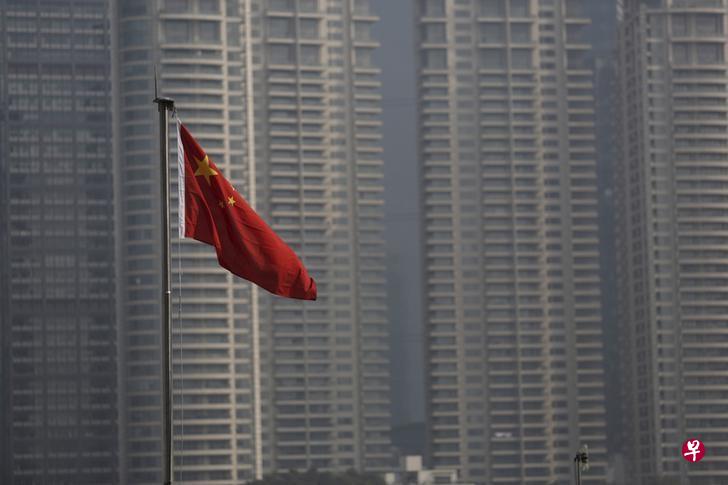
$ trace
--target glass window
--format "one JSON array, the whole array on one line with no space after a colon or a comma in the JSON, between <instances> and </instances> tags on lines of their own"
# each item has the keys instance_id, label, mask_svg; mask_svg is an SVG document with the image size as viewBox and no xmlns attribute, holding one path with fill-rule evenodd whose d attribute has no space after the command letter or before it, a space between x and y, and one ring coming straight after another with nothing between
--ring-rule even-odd
<instances>
[{"instance_id":1,"label":"glass window","mask_svg":"<svg viewBox=\"0 0 728 485\"><path fill-rule=\"evenodd\" d=\"M240 5L238 1L234 0L226 0L226 15L231 16L240 16Z\"/></svg>"},{"instance_id":2,"label":"glass window","mask_svg":"<svg viewBox=\"0 0 728 485\"><path fill-rule=\"evenodd\" d=\"M164 6L166 11L173 13L178 13L189 12L191 9L191 4L190 0L165 0Z\"/></svg>"},{"instance_id":3,"label":"glass window","mask_svg":"<svg viewBox=\"0 0 728 485\"><path fill-rule=\"evenodd\" d=\"M566 0L566 12L568 17L580 17L584 16L584 9L583 0Z\"/></svg>"},{"instance_id":4,"label":"glass window","mask_svg":"<svg viewBox=\"0 0 728 485\"><path fill-rule=\"evenodd\" d=\"M722 15L696 15L695 20L695 32L697 36L715 36L722 35L723 31Z\"/></svg>"},{"instance_id":5,"label":"glass window","mask_svg":"<svg viewBox=\"0 0 728 485\"><path fill-rule=\"evenodd\" d=\"M584 43L588 42L587 35L587 29L583 25L575 24L567 24L567 43Z\"/></svg>"},{"instance_id":6,"label":"glass window","mask_svg":"<svg viewBox=\"0 0 728 485\"><path fill-rule=\"evenodd\" d=\"M121 9L121 16L137 16L146 14L147 12L148 0L127 0L126 2L122 2Z\"/></svg>"},{"instance_id":7,"label":"glass window","mask_svg":"<svg viewBox=\"0 0 728 485\"><path fill-rule=\"evenodd\" d=\"M697 52L697 62L700 64L714 64L721 63L724 57L723 46L722 44L714 44L696 44Z\"/></svg>"},{"instance_id":8,"label":"glass window","mask_svg":"<svg viewBox=\"0 0 728 485\"><path fill-rule=\"evenodd\" d=\"M292 19L284 18L269 18L268 23L268 29L270 37L292 37L293 33L293 23Z\"/></svg>"},{"instance_id":9,"label":"glass window","mask_svg":"<svg viewBox=\"0 0 728 485\"><path fill-rule=\"evenodd\" d=\"M481 67L485 69L501 69L505 68L505 53L504 49L481 49Z\"/></svg>"},{"instance_id":10,"label":"glass window","mask_svg":"<svg viewBox=\"0 0 728 485\"><path fill-rule=\"evenodd\" d=\"M355 22L354 27L355 39L362 41L368 41L372 40L371 28L371 24L367 22Z\"/></svg>"},{"instance_id":11,"label":"glass window","mask_svg":"<svg viewBox=\"0 0 728 485\"><path fill-rule=\"evenodd\" d=\"M505 0L481 0L480 4L481 16L499 17L503 17L505 14Z\"/></svg>"},{"instance_id":12,"label":"glass window","mask_svg":"<svg viewBox=\"0 0 728 485\"><path fill-rule=\"evenodd\" d=\"M320 46L312 46L306 45L300 47L300 56L301 54L300 62L305 65L317 65L321 64Z\"/></svg>"},{"instance_id":13,"label":"glass window","mask_svg":"<svg viewBox=\"0 0 728 485\"><path fill-rule=\"evenodd\" d=\"M287 45L271 45L269 49L269 58L271 63L276 64L289 64L294 63L295 56L292 47Z\"/></svg>"},{"instance_id":14,"label":"glass window","mask_svg":"<svg viewBox=\"0 0 728 485\"><path fill-rule=\"evenodd\" d=\"M220 26L219 22L209 21L203 21L198 23L198 38L201 42L210 43L220 43Z\"/></svg>"},{"instance_id":15,"label":"glass window","mask_svg":"<svg viewBox=\"0 0 728 485\"><path fill-rule=\"evenodd\" d=\"M293 10L293 0L269 0L269 6L270 10L279 11L289 11Z\"/></svg>"},{"instance_id":16,"label":"glass window","mask_svg":"<svg viewBox=\"0 0 728 485\"><path fill-rule=\"evenodd\" d=\"M299 0L299 12L317 12L319 9L318 0Z\"/></svg>"},{"instance_id":17,"label":"glass window","mask_svg":"<svg viewBox=\"0 0 728 485\"><path fill-rule=\"evenodd\" d=\"M422 26L423 33L422 34L425 42L446 42L446 25L443 23L429 23Z\"/></svg>"},{"instance_id":18,"label":"glass window","mask_svg":"<svg viewBox=\"0 0 728 485\"><path fill-rule=\"evenodd\" d=\"M200 13L211 14L215 14L220 12L220 5L219 0L198 0L198 9Z\"/></svg>"},{"instance_id":19,"label":"glass window","mask_svg":"<svg viewBox=\"0 0 728 485\"><path fill-rule=\"evenodd\" d=\"M370 3L369 0L355 0L354 5L354 13L361 15L370 15L371 13Z\"/></svg>"},{"instance_id":20,"label":"glass window","mask_svg":"<svg viewBox=\"0 0 728 485\"><path fill-rule=\"evenodd\" d=\"M503 23L485 23L480 25L481 35L481 42L490 43L501 43L505 42L505 27Z\"/></svg>"},{"instance_id":21,"label":"glass window","mask_svg":"<svg viewBox=\"0 0 728 485\"><path fill-rule=\"evenodd\" d=\"M319 38L319 21L315 19L299 19L299 37L306 39L314 39ZM357 34L359 31L359 24L357 24Z\"/></svg>"},{"instance_id":22,"label":"glass window","mask_svg":"<svg viewBox=\"0 0 728 485\"><path fill-rule=\"evenodd\" d=\"M148 45L150 38L149 21L133 21L135 22L126 23L123 32L122 42L123 46L137 46Z\"/></svg>"},{"instance_id":23,"label":"glass window","mask_svg":"<svg viewBox=\"0 0 728 485\"><path fill-rule=\"evenodd\" d=\"M660 38L665 36L667 31L668 20L669 19L661 15L649 15L648 18L648 25L651 32L651 37L656 38Z\"/></svg>"},{"instance_id":24,"label":"glass window","mask_svg":"<svg viewBox=\"0 0 728 485\"><path fill-rule=\"evenodd\" d=\"M232 22L227 22L227 41L228 45L232 46L236 46L240 45L241 40L241 36L240 27L238 23Z\"/></svg>"},{"instance_id":25,"label":"glass window","mask_svg":"<svg viewBox=\"0 0 728 485\"><path fill-rule=\"evenodd\" d=\"M512 23L511 26L511 42L527 43L532 41L531 34L531 25L526 23Z\"/></svg>"},{"instance_id":26,"label":"glass window","mask_svg":"<svg viewBox=\"0 0 728 485\"><path fill-rule=\"evenodd\" d=\"M684 36L688 35L689 30L688 19L687 15L682 14L680 15L674 15L672 18L672 31L673 35L680 36Z\"/></svg>"},{"instance_id":27,"label":"glass window","mask_svg":"<svg viewBox=\"0 0 728 485\"><path fill-rule=\"evenodd\" d=\"M425 16L445 16L445 0L425 0L424 7L424 12Z\"/></svg>"},{"instance_id":28,"label":"glass window","mask_svg":"<svg viewBox=\"0 0 728 485\"><path fill-rule=\"evenodd\" d=\"M532 51L529 49L513 49L511 55L511 62L512 68L519 69L527 69L532 68Z\"/></svg>"},{"instance_id":29,"label":"glass window","mask_svg":"<svg viewBox=\"0 0 728 485\"><path fill-rule=\"evenodd\" d=\"M445 49L428 49L423 53L424 57L423 62L425 68L430 69L443 69L447 68L447 55Z\"/></svg>"},{"instance_id":30,"label":"glass window","mask_svg":"<svg viewBox=\"0 0 728 485\"><path fill-rule=\"evenodd\" d=\"M192 42L191 29L191 25L189 21L179 20L169 20L165 22L165 28L164 30L166 42L181 43Z\"/></svg>"},{"instance_id":31,"label":"glass window","mask_svg":"<svg viewBox=\"0 0 728 485\"><path fill-rule=\"evenodd\" d=\"M569 49L567 52L567 67L570 69L589 69L588 56L586 56L584 51L580 50L573 49Z\"/></svg>"},{"instance_id":32,"label":"glass window","mask_svg":"<svg viewBox=\"0 0 728 485\"><path fill-rule=\"evenodd\" d=\"M690 62L690 48L689 44L674 44L673 47L673 62L680 64L686 64Z\"/></svg>"},{"instance_id":33,"label":"glass window","mask_svg":"<svg viewBox=\"0 0 728 485\"><path fill-rule=\"evenodd\" d=\"M511 17L526 17L530 15L530 0L511 0L510 13Z\"/></svg>"},{"instance_id":34,"label":"glass window","mask_svg":"<svg viewBox=\"0 0 728 485\"><path fill-rule=\"evenodd\" d=\"M356 62L357 66L362 67L372 67L373 65L372 53L372 49L357 48L355 52L356 54Z\"/></svg>"}]
</instances>

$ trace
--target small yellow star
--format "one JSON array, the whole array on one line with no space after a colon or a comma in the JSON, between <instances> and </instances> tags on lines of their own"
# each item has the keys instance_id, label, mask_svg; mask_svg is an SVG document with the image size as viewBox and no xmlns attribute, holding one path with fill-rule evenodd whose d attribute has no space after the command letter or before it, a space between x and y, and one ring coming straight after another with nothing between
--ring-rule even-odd
<instances>
[{"instance_id":1,"label":"small yellow star","mask_svg":"<svg viewBox=\"0 0 728 485\"><path fill-rule=\"evenodd\" d=\"M234 206L236 202L234 196L229 196L227 200L228 205L233 206Z\"/></svg>"},{"instance_id":2,"label":"small yellow star","mask_svg":"<svg viewBox=\"0 0 728 485\"><path fill-rule=\"evenodd\" d=\"M206 154L204 159L200 160L194 159L197 164L197 169L194 175L197 176L204 176L209 186L210 183L210 176L215 176L219 174L216 171L210 167L210 163Z\"/></svg>"},{"instance_id":3,"label":"small yellow star","mask_svg":"<svg viewBox=\"0 0 728 485\"><path fill-rule=\"evenodd\" d=\"M220 208L224 208L225 205L223 201L219 201L218 204Z\"/></svg>"}]
</instances>

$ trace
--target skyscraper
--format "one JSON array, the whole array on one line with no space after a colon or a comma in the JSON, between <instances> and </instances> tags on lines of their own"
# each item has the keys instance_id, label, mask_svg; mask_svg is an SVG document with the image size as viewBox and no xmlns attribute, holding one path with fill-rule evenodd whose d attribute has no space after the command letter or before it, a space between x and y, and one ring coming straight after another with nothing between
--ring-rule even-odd
<instances>
[{"instance_id":1,"label":"skyscraper","mask_svg":"<svg viewBox=\"0 0 728 485\"><path fill-rule=\"evenodd\" d=\"M244 191L246 173L243 147L244 119L241 34L242 12L241 1L197 0L120 0L117 4L116 66L118 74L115 88L117 121L115 126L118 227L120 346L122 394L122 474L126 484L159 483L161 476L161 341L161 248L157 109L153 103L155 66L158 72L160 94L174 98L181 118L230 181ZM220 268L213 249L194 241L179 241L173 232L173 330L175 476L178 481L237 484L254 477L253 451L249 284ZM176 204L176 183L172 184L173 208ZM171 129L172 147L177 147ZM174 208L172 220L178 219Z\"/></svg>"},{"instance_id":2,"label":"skyscraper","mask_svg":"<svg viewBox=\"0 0 728 485\"><path fill-rule=\"evenodd\" d=\"M319 288L320 300L313 304L275 299L262 294L260 308L263 402L264 470L280 470L309 468L381 471L390 466L389 338L386 313L382 159L380 74L371 57L377 45L370 31L376 19L368 0L260 0L254 2L255 92L258 209L279 233L304 259Z\"/></svg>"},{"instance_id":3,"label":"skyscraper","mask_svg":"<svg viewBox=\"0 0 728 485\"><path fill-rule=\"evenodd\" d=\"M585 30L589 26L580 1L550 0L423 0L418 2L420 141L426 309L428 457L433 467L459 468L463 479L481 483L539 483L570 480L574 455L582 444L589 445L591 468L583 482L604 482L606 473L604 382L599 278L593 76Z\"/></svg>"},{"instance_id":4,"label":"skyscraper","mask_svg":"<svg viewBox=\"0 0 728 485\"><path fill-rule=\"evenodd\" d=\"M0 481L4 484L58 483L91 484L117 484L117 413L113 196L111 150L110 78L111 68L108 0L1 0L0 5L0 219L0 443Z\"/></svg>"},{"instance_id":5,"label":"skyscraper","mask_svg":"<svg viewBox=\"0 0 728 485\"><path fill-rule=\"evenodd\" d=\"M173 240L173 281L181 290L180 317L174 307L177 337L174 343L176 474L183 481L236 484L253 477L258 460L264 473L309 468L383 470L389 465L389 421L388 336L384 292L383 201L379 75L370 58L375 45L368 32L376 18L361 1L119 0L116 62L118 69L116 176L118 180L121 339L123 366L123 470L129 483L152 483L160 479L160 391L159 204L155 108L151 104L154 65L158 66L161 93L175 99L181 118L225 174L244 195L256 195L258 211L302 258L318 283L320 299L316 303L289 301L250 291L250 285L219 268L212 249L199 243ZM256 454L251 322L259 319L262 386L262 456ZM247 84L246 66L252 66L253 84ZM255 194L247 181L255 168ZM257 164L249 164L252 149Z\"/></svg>"},{"instance_id":6,"label":"skyscraper","mask_svg":"<svg viewBox=\"0 0 728 485\"><path fill-rule=\"evenodd\" d=\"M728 252L725 248L728 210L727 72L725 55L728 39L725 24L728 8L723 0L684 1L680 0L629 1L621 1L620 42L621 131L618 173L618 247L619 315L625 395L625 456L633 483L642 484L671 479L678 483L725 483L728 478L728 420L723 412L727 405L728 338L725 333L728 311ZM695 437L703 441L708 452L698 468L686 462L681 455L682 442Z\"/></svg>"}]
</instances>

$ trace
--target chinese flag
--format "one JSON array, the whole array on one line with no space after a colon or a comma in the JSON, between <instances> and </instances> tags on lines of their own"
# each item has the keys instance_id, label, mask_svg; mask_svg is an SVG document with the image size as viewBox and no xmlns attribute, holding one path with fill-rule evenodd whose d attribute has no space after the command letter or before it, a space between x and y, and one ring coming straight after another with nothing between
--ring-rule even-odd
<instances>
[{"instance_id":1,"label":"chinese flag","mask_svg":"<svg viewBox=\"0 0 728 485\"><path fill-rule=\"evenodd\" d=\"M180 234L214 246L220 265L235 274L256 284L274 294L285 297L308 300L316 300L317 290L315 283L298 257L258 215L222 175L220 171L184 126L178 122L178 145L180 220Z\"/></svg>"}]
</instances>

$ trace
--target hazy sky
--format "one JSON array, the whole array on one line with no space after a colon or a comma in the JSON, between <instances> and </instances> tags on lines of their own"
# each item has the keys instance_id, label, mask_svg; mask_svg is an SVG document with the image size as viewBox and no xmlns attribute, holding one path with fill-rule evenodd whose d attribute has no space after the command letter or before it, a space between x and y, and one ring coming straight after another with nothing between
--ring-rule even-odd
<instances>
[{"instance_id":1,"label":"hazy sky","mask_svg":"<svg viewBox=\"0 0 728 485\"><path fill-rule=\"evenodd\" d=\"M422 283L420 268L420 243L417 156L416 151L416 93L413 0L371 0L381 19L375 30L380 43L387 47L378 50L377 60L383 71L384 148L388 261L389 292L392 320L392 351L393 419L396 424L424 420L424 400L422 338L422 308L420 292Z\"/></svg>"}]
</instances>

